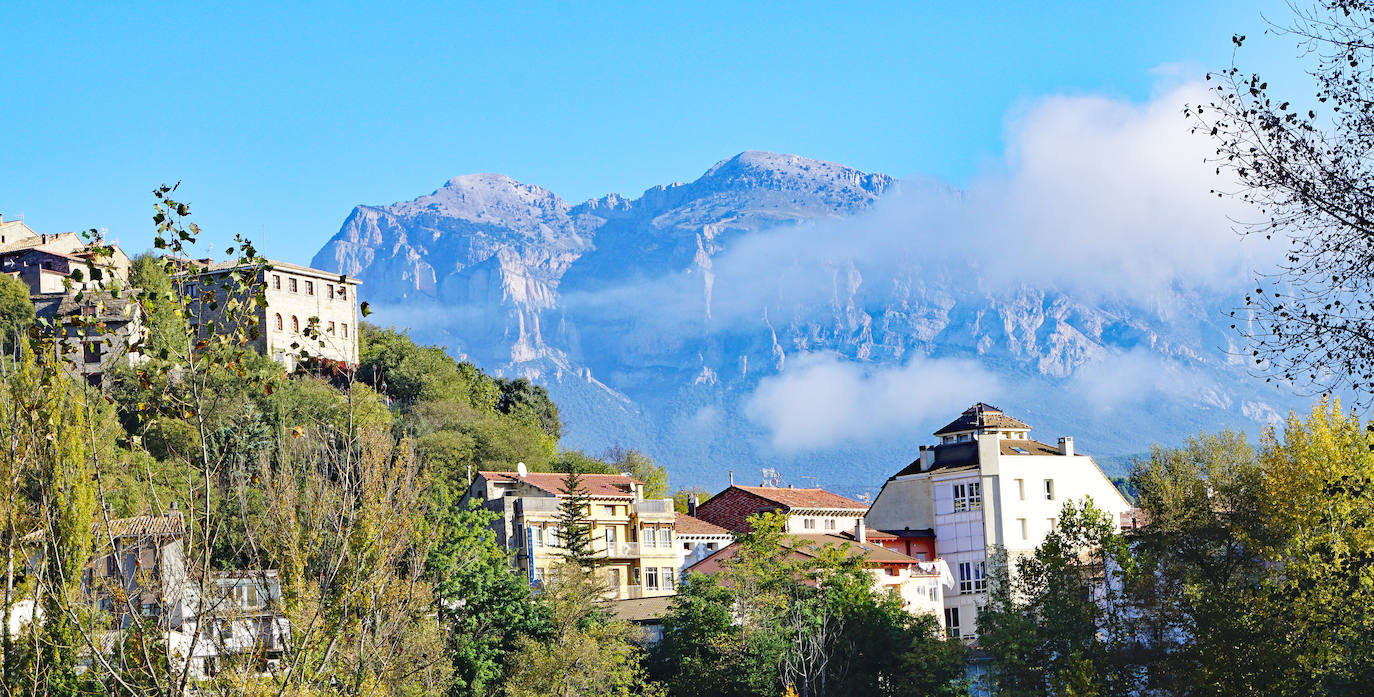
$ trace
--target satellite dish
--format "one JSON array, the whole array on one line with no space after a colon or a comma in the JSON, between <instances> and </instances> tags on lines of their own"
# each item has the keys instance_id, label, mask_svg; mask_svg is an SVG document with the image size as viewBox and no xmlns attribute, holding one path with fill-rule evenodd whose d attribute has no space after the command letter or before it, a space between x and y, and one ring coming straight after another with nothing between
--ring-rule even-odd
<instances>
[{"instance_id":1,"label":"satellite dish","mask_svg":"<svg viewBox=\"0 0 1374 697\"><path fill-rule=\"evenodd\" d=\"M526 464L523 462L517 462L517 473L520 478L524 478L527 476L528 472Z\"/></svg>"}]
</instances>

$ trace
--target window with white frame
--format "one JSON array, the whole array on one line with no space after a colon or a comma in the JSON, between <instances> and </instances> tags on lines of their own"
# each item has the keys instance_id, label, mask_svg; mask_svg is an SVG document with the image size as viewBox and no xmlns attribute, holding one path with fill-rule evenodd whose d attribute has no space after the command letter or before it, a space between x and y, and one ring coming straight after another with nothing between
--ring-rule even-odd
<instances>
[{"instance_id":1,"label":"window with white frame","mask_svg":"<svg viewBox=\"0 0 1374 697\"><path fill-rule=\"evenodd\" d=\"M987 579L985 562L960 562L959 567L959 589L961 594L967 594L987 591Z\"/></svg>"},{"instance_id":2,"label":"window with white frame","mask_svg":"<svg viewBox=\"0 0 1374 697\"><path fill-rule=\"evenodd\" d=\"M1054 492L1054 479L1044 479L1044 491L1046 500L1054 500L1055 497Z\"/></svg>"},{"instance_id":3,"label":"window with white frame","mask_svg":"<svg viewBox=\"0 0 1374 697\"><path fill-rule=\"evenodd\" d=\"M646 547L656 547L656 537L654 529L651 527L647 527L643 529L642 539Z\"/></svg>"},{"instance_id":4,"label":"window with white frame","mask_svg":"<svg viewBox=\"0 0 1374 697\"><path fill-rule=\"evenodd\" d=\"M981 510L981 484L977 482L953 485L954 512L971 511Z\"/></svg>"},{"instance_id":5,"label":"window with white frame","mask_svg":"<svg viewBox=\"0 0 1374 697\"><path fill-rule=\"evenodd\" d=\"M673 590L675 585L675 579L674 570L670 567L665 567L660 569L660 581L663 590Z\"/></svg>"},{"instance_id":6,"label":"window with white frame","mask_svg":"<svg viewBox=\"0 0 1374 697\"><path fill-rule=\"evenodd\" d=\"M959 576L959 590L961 594L968 594L974 592L973 573L973 566L972 562L962 562L958 564Z\"/></svg>"},{"instance_id":7,"label":"window with white frame","mask_svg":"<svg viewBox=\"0 0 1374 697\"><path fill-rule=\"evenodd\" d=\"M659 578L658 569L654 567L650 567L645 570L645 584L647 589L652 590L659 590Z\"/></svg>"},{"instance_id":8,"label":"window with white frame","mask_svg":"<svg viewBox=\"0 0 1374 697\"><path fill-rule=\"evenodd\" d=\"M828 518L824 522L824 528L827 530L832 530L836 529L836 520Z\"/></svg>"},{"instance_id":9,"label":"window with white frame","mask_svg":"<svg viewBox=\"0 0 1374 697\"><path fill-rule=\"evenodd\" d=\"M666 548L670 548L672 544L671 538L672 534L672 529L668 527L660 527L658 531L659 541L659 546Z\"/></svg>"},{"instance_id":10,"label":"window with white frame","mask_svg":"<svg viewBox=\"0 0 1374 697\"><path fill-rule=\"evenodd\" d=\"M986 571L986 566L985 562L979 562L974 567L974 592L986 592L988 587L988 583Z\"/></svg>"},{"instance_id":11,"label":"window with white frame","mask_svg":"<svg viewBox=\"0 0 1374 697\"><path fill-rule=\"evenodd\" d=\"M816 522L814 518L803 518L803 528L810 530L815 529L815 522Z\"/></svg>"}]
</instances>

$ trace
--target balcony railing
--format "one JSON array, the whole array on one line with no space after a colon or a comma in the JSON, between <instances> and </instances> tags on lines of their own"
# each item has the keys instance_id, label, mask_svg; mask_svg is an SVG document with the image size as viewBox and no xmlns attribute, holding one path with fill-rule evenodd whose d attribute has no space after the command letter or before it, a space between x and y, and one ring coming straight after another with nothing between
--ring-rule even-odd
<instances>
[{"instance_id":1,"label":"balcony railing","mask_svg":"<svg viewBox=\"0 0 1374 697\"><path fill-rule=\"evenodd\" d=\"M647 499L636 502L636 510L641 514L665 514L674 512L673 503L671 499Z\"/></svg>"}]
</instances>

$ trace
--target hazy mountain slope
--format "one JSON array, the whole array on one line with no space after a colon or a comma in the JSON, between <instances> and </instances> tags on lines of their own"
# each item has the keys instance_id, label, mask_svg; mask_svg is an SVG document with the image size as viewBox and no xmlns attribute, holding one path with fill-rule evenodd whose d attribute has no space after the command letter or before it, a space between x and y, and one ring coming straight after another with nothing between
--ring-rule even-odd
<instances>
[{"instance_id":1,"label":"hazy mountain slope","mask_svg":"<svg viewBox=\"0 0 1374 697\"><path fill-rule=\"evenodd\" d=\"M1228 300L1180 286L1164 298L1081 297L1046 285L987 275L978 257L962 257L941 231L883 211L898 189L905 201L957 202L961 194L939 184L907 182L795 156L748 151L718 164L692 183L655 187L633 201L614 195L571 206L544 189L490 174L457 177L429 196L388 206L359 206L314 259L313 265L362 277L361 295L378 311L373 320L408 327L418 339L437 342L495 372L530 376L547 384L563 410L567 445L597 450L613 443L646 449L673 468L679 482L719 486L727 469L752 480L760 467L774 466L796 484L815 481L852 494L871 489L914 456L916 445L975 398L984 398L1031 422L1042 441L1074 434L1081 450L1111 454L1136 453L1205 428L1232 426L1254 430L1297 401L1247 377L1224 351L1231 340L1223 319ZM906 391L885 398L923 414L900 429L887 428L805 449L779 437L769 415L794 405L837 420L848 418L842 406L820 388L779 406L764 399L778 383L858 366L876 392ZM995 394L960 393L963 378Z\"/></svg>"}]
</instances>

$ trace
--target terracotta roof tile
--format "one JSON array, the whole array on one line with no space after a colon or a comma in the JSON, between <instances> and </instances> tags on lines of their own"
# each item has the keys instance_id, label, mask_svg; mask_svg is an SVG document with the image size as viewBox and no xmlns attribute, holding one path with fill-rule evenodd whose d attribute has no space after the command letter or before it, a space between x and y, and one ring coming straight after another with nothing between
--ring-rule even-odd
<instances>
[{"instance_id":1,"label":"terracotta roof tile","mask_svg":"<svg viewBox=\"0 0 1374 697\"><path fill-rule=\"evenodd\" d=\"M581 478L583 487L587 492L588 496L602 498L610 497L629 498L633 496L631 484L643 484L639 480L620 474L582 474ZM564 487L565 473L529 473L523 478L516 472L482 471L478 473L489 480L523 482L554 495L563 495L567 493Z\"/></svg>"},{"instance_id":2,"label":"terracotta roof tile","mask_svg":"<svg viewBox=\"0 0 1374 697\"><path fill-rule=\"evenodd\" d=\"M674 527L678 535L733 535L730 531L722 527L689 515L678 513L675 517Z\"/></svg>"},{"instance_id":3,"label":"terracotta roof tile","mask_svg":"<svg viewBox=\"0 0 1374 697\"><path fill-rule=\"evenodd\" d=\"M184 536L184 519L180 513L172 513L167 515L155 516L149 515L110 519L107 530L104 520L98 517L92 524L92 533L99 539L112 537L117 538L154 537L161 538ZM23 539L27 542L36 542L42 540L44 531L40 529L26 535Z\"/></svg>"},{"instance_id":4,"label":"terracotta roof tile","mask_svg":"<svg viewBox=\"0 0 1374 697\"><path fill-rule=\"evenodd\" d=\"M852 499L818 488L791 488L742 486L736 485L737 488L773 502L793 508L822 508L867 510L868 506Z\"/></svg>"}]
</instances>

